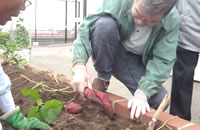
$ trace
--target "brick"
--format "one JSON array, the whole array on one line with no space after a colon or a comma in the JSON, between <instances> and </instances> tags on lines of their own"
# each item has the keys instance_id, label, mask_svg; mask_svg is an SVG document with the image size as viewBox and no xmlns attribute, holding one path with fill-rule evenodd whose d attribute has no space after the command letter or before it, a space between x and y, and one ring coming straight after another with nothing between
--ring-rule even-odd
<instances>
[{"instance_id":1,"label":"brick","mask_svg":"<svg viewBox=\"0 0 200 130\"><path fill-rule=\"evenodd\" d=\"M163 125L165 123L173 130L177 130L177 128L181 128L181 127L186 125L186 126L191 123L191 122L178 117L167 113L168 112L162 112L159 117L156 123L157 127L159 127ZM128 100L127 100L124 98L111 93L106 93L111 102L112 102L113 106L114 113L118 114L119 115L130 119L130 110L127 108ZM155 110L151 108L151 111L147 113L141 117L142 122L148 125L149 123L152 119L155 112ZM180 130L200 130L200 125L197 124L193 124Z\"/></svg>"},{"instance_id":2,"label":"brick","mask_svg":"<svg viewBox=\"0 0 200 130\"><path fill-rule=\"evenodd\" d=\"M151 109L151 111L147 113L144 115L143 114L142 120L144 124L150 124L148 123L152 120L153 114L154 116L155 110L153 109Z\"/></svg>"},{"instance_id":3,"label":"brick","mask_svg":"<svg viewBox=\"0 0 200 130\"><path fill-rule=\"evenodd\" d=\"M127 100L124 98L111 93L106 93L107 97L108 97L112 104L114 113L115 113L121 116L129 118L130 116L130 111L127 107L128 100Z\"/></svg>"},{"instance_id":4,"label":"brick","mask_svg":"<svg viewBox=\"0 0 200 130\"><path fill-rule=\"evenodd\" d=\"M114 113L119 114L117 115L123 116L129 118L130 118L130 111L127 107L127 102L129 101L120 101L122 102L118 102L114 104L114 108L112 109L114 109Z\"/></svg>"},{"instance_id":5,"label":"brick","mask_svg":"<svg viewBox=\"0 0 200 130\"><path fill-rule=\"evenodd\" d=\"M182 129L180 130L200 130L200 125L198 124L194 124L190 126Z\"/></svg>"},{"instance_id":6,"label":"brick","mask_svg":"<svg viewBox=\"0 0 200 130\"><path fill-rule=\"evenodd\" d=\"M122 97L108 92L105 93L110 100L112 102L116 100L119 100L126 99Z\"/></svg>"},{"instance_id":7,"label":"brick","mask_svg":"<svg viewBox=\"0 0 200 130\"><path fill-rule=\"evenodd\" d=\"M184 120L176 116L171 115L165 112L162 112L159 117L158 122L158 126L160 126L164 124L166 121L166 123L171 129L176 130L177 128L189 123L189 121Z\"/></svg>"}]
</instances>

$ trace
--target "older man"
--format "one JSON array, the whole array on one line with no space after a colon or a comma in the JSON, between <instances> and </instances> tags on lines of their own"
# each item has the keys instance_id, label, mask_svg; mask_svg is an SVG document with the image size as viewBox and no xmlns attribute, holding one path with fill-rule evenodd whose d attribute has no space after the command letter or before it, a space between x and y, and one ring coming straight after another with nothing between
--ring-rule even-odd
<instances>
[{"instance_id":1,"label":"older man","mask_svg":"<svg viewBox=\"0 0 200 130\"><path fill-rule=\"evenodd\" d=\"M128 102L128 106L131 110L131 118L137 118L144 114L150 110L150 106L156 109L159 105L167 91L162 87L162 83L167 80L176 58L176 51L178 36L178 30L179 16L177 10L173 7L177 0L104 0L101 8L98 9L96 13L87 17L80 26L78 36L73 45L74 56L73 61L74 66L73 70L74 74L73 81L74 89L80 92L83 97L84 87L90 87L91 83L91 80L86 68L86 64L90 55L92 55L95 69L98 73L97 78L94 79L92 84L93 88L104 92L108 86L112 74L114 76L119 80L129 89L133 96Z\"/></svg>"},{"instance_id":2,"label":"older man","mask_svg":"<svg viewBox=\"0 0 200 130\"><path fill-rule=\"evenodd\" d=\"M23 116L22 112L20 110L19 106L15 106L15 105L10 88L11 88L11 84L10 80L3 70L1 64L0 65L0 109L3 113L3 114L0 118L2 120L6 122L7 124L16 129L22 130L30 128L46 129L50 128L48 125L42 122L35 118L31 118L27 119L27 118ZM18 15L21 10L25 10L25 4L26 0L0 0L0 25L4 25L8 22L6 21L10 21L12 16L18 16ZM2 127L0 122L0 130L2 130Z\"/></svg>"}]
</instances>

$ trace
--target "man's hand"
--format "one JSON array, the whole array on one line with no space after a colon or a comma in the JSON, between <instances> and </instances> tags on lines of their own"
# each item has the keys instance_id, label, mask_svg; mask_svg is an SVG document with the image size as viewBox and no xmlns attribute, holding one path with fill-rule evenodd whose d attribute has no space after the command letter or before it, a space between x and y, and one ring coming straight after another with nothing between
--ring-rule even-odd
<instances>
[{"instance_id":1,"label":"man's hand","mask_svg":"<svg viewBox=\"0 0 200 130\"><path fill-rule=\"evenodd\" d=\"M128 108L132 110L131 111L130 117L131 119L138 118L142 115L140 114L144 115L145 113L150 111L150 107L147 101L147 97L146 96L142 91L138 89L138 90L135 91L134 96L133 98L128 101Z\"/></svg>"},{"instance_id":2,"label":"man's hand","mask_svg":"<svg viewBox=\"0 0 200 130\"><path fill-rule=\"evenodd\" d=\"M91 80L91 79L87 71L87 69L85 65L81 64L77 64L73 69L74 74L73 79L73 88L74 90L79 92L82 97L84 97L84 91L86 87L88 87L92 89Z\"/></svg>"}]
</instances>

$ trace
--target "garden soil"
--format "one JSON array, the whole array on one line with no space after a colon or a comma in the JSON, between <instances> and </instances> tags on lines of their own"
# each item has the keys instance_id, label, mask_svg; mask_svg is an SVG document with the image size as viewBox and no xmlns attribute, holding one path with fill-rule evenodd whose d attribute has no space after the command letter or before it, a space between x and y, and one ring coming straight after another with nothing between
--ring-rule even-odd
<instances>
[{"instance_id":1,"label":"garden soil","mask_svg":"<svg viewBox=\"0 0 200 130\"><path fill-rule=\"evenodd\" d=\"M63 107L58 119L51 123L50 122L50 126L55 130L145 130L146 125L115 115L112 119L107 116L104 112L102 107L98 104L97 104L82 100L79 95L74 92L73 93L57 92L51 92L43 90L41 86L36 87L40 89L40 93L41 99L45 102L52 99L57 99L63 102L63 106L67 104L72 101L79 104L83 107L83 111L78 114L71 114L66 111ZM40 82L45 82L48 87L58 89L63 88L68 86L65 84L61 84L61 82L57 82L57 77L53 76L52 72L41 70L37 70L32 67L28 65L23 70L18 68L16 65L3 65L4 70L6 74L10 77L12 84L12 89L11 89L16 105L20 106L22 112L25 116L30 107L35 104L31 101L29 97L23 96L21 92L24 87L31 88L36 85L36 84L29 81L21 76L21 74L27 77L33 81ZM3 130L13 130L4 123L3 124ZM72 91L71 87L68 91ZM59 80L63 78L58 78Z\"/></svg>"}]
</instances>

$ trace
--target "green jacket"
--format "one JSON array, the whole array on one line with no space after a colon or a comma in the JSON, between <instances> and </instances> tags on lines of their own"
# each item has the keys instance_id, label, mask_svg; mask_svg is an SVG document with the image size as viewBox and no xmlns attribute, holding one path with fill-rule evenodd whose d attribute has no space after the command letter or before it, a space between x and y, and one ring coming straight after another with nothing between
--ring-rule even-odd
<instances>
[{"instance_id":1,"label":"green jacket","mask_svg":"<svg viewBox=\"0 0 200 130\"><path fill-rule=\"evenodd\" d=\"M159 91L162 83L168 79L170 72L173 66L176 59L176 50L178 38L178 30L180 18L177 9L173 8L170 13L161 20L159 24L154 27L145 47L143 57L143 61L146 66L146 72L144 76L142 76L139 82L139 89L141 90L149 97L153 95ZM86 63L91 55L91 44L89 40L89 31L91 26L95 23L97 19L104 15L109 15L113 17L116 21L118 25L121 38L122 42L131 34L133 27L134 23L133 18L131 11L133 3L133 0L103 0L102 8L99 8L95 14L90 15L84 19L83 23L79 27L77 39L74 41L73 46L74 53L73 60L73 65L79 62Z\"/></svg>"}]
</instances>

